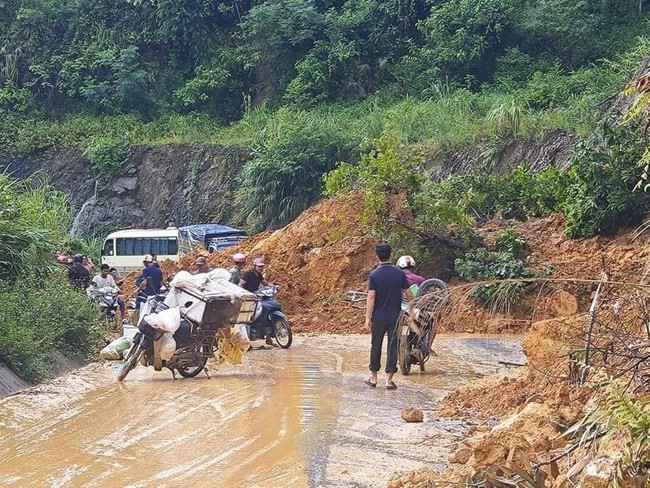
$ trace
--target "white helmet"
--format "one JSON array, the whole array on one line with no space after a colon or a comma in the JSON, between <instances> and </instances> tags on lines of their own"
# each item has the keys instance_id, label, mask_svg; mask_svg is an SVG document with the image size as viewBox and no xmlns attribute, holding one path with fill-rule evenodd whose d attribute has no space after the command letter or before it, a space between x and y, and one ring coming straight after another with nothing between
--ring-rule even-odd
<instances>
[{"instance_id":1,"label":"white helmet","mask_svg":"<svg viewBox=\"0 0 650 488\"><path fill-rule=\"evenodd\" d=\"M151 263L155 260L153 260L153 256L149 254L148 254L144 256L143 262Z\"/></svg>"},{"instance_id":2,"label":"white helmet","mask_svg":"<svg viewBox=\"0 0 650 488\"><path fill-rule=\"evenodd\" d=\"M415 266L415 261L412 256L407 255L403 255L405 256L400 256L397 261L397 267L404 269Z\"/></svg>"}]
</instances>

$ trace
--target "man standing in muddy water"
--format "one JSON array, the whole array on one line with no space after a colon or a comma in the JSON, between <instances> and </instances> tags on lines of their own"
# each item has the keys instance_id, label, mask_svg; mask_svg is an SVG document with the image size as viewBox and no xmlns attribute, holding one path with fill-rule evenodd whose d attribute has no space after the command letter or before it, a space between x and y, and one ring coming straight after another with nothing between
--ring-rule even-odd
<instances>
[{"instance_id":1,"label":"man standing in muddy water","mask_svg":"<svg viewBox=\"0 0 650 488\"><path fill-rule=\"evenodd\" d=\"M371 333L370 371L372 376L364 382L369 386L374 388L377 384L377 374L381 366L381 353L384 336L388 335L386 366L385 370L387 374L386 383L386 388L391 391L397 388L392 378L397 369L397 343L398 337L396 325L400 314L403 292L407 299L409 306L410 317L414 317L414 302L407 278L403 271L393 265L390 261L392 249L388 243L377 244L375 251L380 264L369 275L365 326Z\"/></svg>"}]
</instances>

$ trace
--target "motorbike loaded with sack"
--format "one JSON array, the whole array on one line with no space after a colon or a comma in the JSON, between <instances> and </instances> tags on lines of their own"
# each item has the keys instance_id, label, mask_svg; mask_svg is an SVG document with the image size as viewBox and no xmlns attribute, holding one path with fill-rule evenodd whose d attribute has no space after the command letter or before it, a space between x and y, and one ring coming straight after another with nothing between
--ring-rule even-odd
<instances>
[{"instance_id":1,"label":"motorbike loaded with sack","mask_svg":"<svg viewBox=\"0 0 650 488\"><path fill-rule=\"evenodd\" d=\"M122 381L139 362L145 366L152 366L159 372L163 367L169 369L175 379L177 371L182 377L188 378L195 377L202 371L207 373L206 364L208 359L214 357L217 349L217 337L220 330L229 329L241 312L241 302L224 297L207 297L196 296L194 301L185 303L183 307L170 308L163 302L164 296L151 296L142 306L138 331L134 337L132 348L124 355L125 363L118 376L118 381Z\"/></svg>"},{"instance_id":2,"label":"motorbike loaded with sack","mask_svg":"<svg viewBox=\"0 0 650 488\"><path fill-rule=\"evenodd\" d=\"M207 274L193 275L185 271L179 272L172 281L167 295L150 296L141 306L139 312L138 331L134 337L132 346L124 357L125 363L118 376L120 382L140 363L144 366L153 366L155 370L170 369L175 380L177 372L185 378L196 377L202 370L209 376L206 367L208 359L217 356L219 361L226 360L238 364L241 360L241 355L250 345L244 324L252 321L258 298L253 294L229 282L230 274L225 270L217 269Z\"/></svg>"},{"instance_id":3,"label":"motorbike loaded with sack","mask_svg":"<svg viewBox=\"0 0 650 488\"><path fill-rule=\"evenodd\" d=\"M249 325L249 337L251 341L262 339L269 336L275 339L277 343L281 348L288 349L292 343L292 330L285 314L282 312L281 305L275 298L278 290L278 285L270 285L258 289L255 293L259 300L252 322Z\"/></svg>"}]
</instances>

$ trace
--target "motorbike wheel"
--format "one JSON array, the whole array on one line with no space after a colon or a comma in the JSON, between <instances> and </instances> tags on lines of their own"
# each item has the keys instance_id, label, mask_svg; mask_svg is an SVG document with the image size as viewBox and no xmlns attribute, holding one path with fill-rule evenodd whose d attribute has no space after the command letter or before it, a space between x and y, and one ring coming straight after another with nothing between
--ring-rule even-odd
<instances>
[{"instance_id":1,"label":"motorbike wheel","mask_svg":"<svg viewBox=\"0 0 650 488\"><path fill-rule=\"evenodd\" d=\"M438 279L432 278L424 281L419 287L418 294L420 297L426 294L435 293L442 302L446 302L449 298L449 289L447 284L443 281Z\"/></svg>"},{"instance_id":2,"label":"motorbike wheel","mask_svg":"<svg viewBox=\"0 0 650 488\"><path fill-rule=\"evenodd\" d=\"M408 335L399 335L398 355L398 359L399 365L400 370L403 375L408 375L411 369L410 352Z\"/></svg>"},{"instance_id":3,"label":"motorbike wheel","mask_svg":"<svg viewBox=\"0 0 650 488\"><path fill-rule=\"evenodd\" d=\"M190 367L184 367L180 366L176 368L180 375L185 378L192 378L196 376L203 371L207 363L208 358L207 356L209 352L207 344L202 344L199 349L199 353L203 356L200 362L196 366Z\"/></svg>"},{"instance_id":4,"label":"motorbike wheel","mask_svg":"<svg viewBox=\"0 0 650 488\"><path fill-rule=\"evenodd\" d=\"M120 382L124 380L130 371L135 368L140 357L143 353L143 349L138 348L135 352L129 351L129 355L127 360L119 374L117 378ZM134 347L138 347L136 344Z\"/></svg>"},{"instance_id":5,"label":"motorbike wheel","mask_svg":"<svg viewBox=\"0 0 650 488\"><path fill-rule=\"evenodd\" d=\"M292 342L292 332L291 328L289 324L285 319L278 318L273 321L275 337L276 341L281 348L287 349L291 346Z\"/></svg>"}]
</instances>

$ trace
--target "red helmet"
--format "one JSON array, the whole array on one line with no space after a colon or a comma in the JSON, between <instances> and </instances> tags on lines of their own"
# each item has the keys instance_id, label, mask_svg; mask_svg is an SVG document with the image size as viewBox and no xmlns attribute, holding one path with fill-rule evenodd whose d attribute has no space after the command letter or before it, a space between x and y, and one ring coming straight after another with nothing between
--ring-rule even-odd
<instances>
[{"instance_id":1,"label":"red helmet","mask_svg":"<svg viewBox=\"0 0 650 488\"><path fill-rule=\"evenodd\" d=\"M265 262L264 262L263 258L255 258L253 262L253 265L256 266L265 266Z\"/></svg>"},{"instance_id":2,"label":"red helmet","mask_svg":"<svg viewBox=\"0 0 650 488\"><path fill-rule=\"evenodd\" d=\"M233 255L233 261L236 263L245 263L246 259L246 256L242 253L237 253Z\"/></svg>"}]
</instances>

